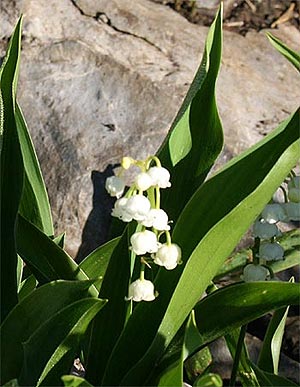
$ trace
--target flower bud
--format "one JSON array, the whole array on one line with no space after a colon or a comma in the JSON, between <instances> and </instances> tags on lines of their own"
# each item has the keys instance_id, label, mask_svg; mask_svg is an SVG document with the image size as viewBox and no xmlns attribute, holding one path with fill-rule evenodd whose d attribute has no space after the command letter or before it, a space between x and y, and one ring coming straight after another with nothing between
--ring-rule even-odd
<instances>
[{"instance_id":1,"label":"flower bud","mask_svg":"<svg viewBox=\"0 0 300 387\"><path fill-rule=\"evenodd\" d=\"M180 261L181 259L181 251L180 247L176 244L162 244L164 245L160 246L156 254L154 255L153 253L152 258L154 259L154 263L158 264L160 266L164 266L167 270L171 270L175 268Z\"/></svg>"},{"instance_id":2,"label":"flower bud","mask_svg":"<svg viewBox=\"0 0 300 387\"><path fill-rule=\"evenodd\" d=\"M138 255L142 255L148 253L153 253L157 252L159 244L157 240L156 234L153 232L148 230L144 230L144 231L134 233L131 237L130 239L131 245L132 250Z\"/></svg>"},{"instance_id":3,"label":"flower bud","mask_svg":"<svg viewBox=\"0 0 300 387\"><path fill-rule=\"evenodd\" d=\"M130 284L128 292L128 297L125 299L130 300L132 300L137 302L144 301L153 301L155 298L154 290L154 286L152 282L148 280L142 279L143 280L139 279Z\"/></svg>"},{"instance_id":4,"label":"flower bud","mask_svg":"<svg viewBox=\"0 0 300 387\"><path fill-rule=\"evenodd\" d=\"M281 235L280 231L276 225L277 224L271 224L267 222L262 219L263 220L256 220L253 227L253 235L262 239L269 239L275 236L277 236Z\"/></svg>"},{"instance_id":5,"label":"flower bud","mask_svg":"<svg viewBox=\"0 0 300 387\"><path fill-rule=\"evenodd\" d=\"M126 211L127 211L129 215L131 215L134 220L140 221L144 220L150 210L151 206L149 199L142 195L134 195L129 198L127 203L126 206Z\"/></svg>"},{"instance_id":6,"label":"flower bud","mask_svg":"<svg viewBox=\"0 0 300 387\"><path fill-rule=\"evenodd\" d=\"M259 252L259 257L267 261L280 260L282 260L284 256L284 250L282 246L277 242L269 243L270 242L265 242L260 245Z\"/></svg>"},{"instance_id":7,"label":"flower bud","mask_svg":"<svg viewBox=\"0 0 300 387\"><path fill-rule=\"evenodd\" d=\"M162 231L170 230L170 226L168 224L168 216L164 210L160 209L151 209L148 213L144 221L142 221L142 224L147 227L153 227L157 230Z\"/></svg>"},{"instance_id":8,"label":"flower bud","mask_svg":"<svg viewBox=\"0 0 300 387\"><path fill-rule=\"evenodd\" d=\"M263 266L259 265L252 264L248 264L244 269L242 279L246 282L261 281L265 281L269 275L269 272L267 268Z\"/></svg>"},{"instance_id":9,"label":"flower bud","mask_svg":"<svg viewBox=\"0 0 300 387\"><path fill-rule=\"evenodd\" d=\"M125 187L125 183L122 178L121 178L117 176L112 176L107 178L105 183L105 187L107 191L111 196L119 198L121 197L124 191Z\"/></svg>"},{"instance_id":10,"label":"flower bud","mask_svg":"<svg viewBox=\"0 0 300 387\"><path fill-rule=\"evenodd\" d=\"M283 220L285 217L285 213L283 209L281 204L275 203L271 204L268 204L264 209L261 214L262 218L267 222L271 224L277 223L279 221Z\"/></svg>"},{"instance_id":11,"label":"flower bud","mask_svg":"<svg viewBox=\"0 0 300 387\"><path fill-rule=\"evenodd\" d=\"M130 168L131 165L135 162L133 158L129 157L123 157L121 163L122 168L126 170Z\"/></svg>"},{"instance_id":12,"label":"flower bud","mask_svg":"<svg viewBox=\"0 0 300 387\"><path fill-rule=\"evenodd\" d=\"M157 185L160 188L166 188L171 186L170 179L170 175L169 171L165 168L163 167L159 167L155 166L150 168L147 173L149 174L152 179L153 183L153 185Z\"/></svg>"}]
</instances>

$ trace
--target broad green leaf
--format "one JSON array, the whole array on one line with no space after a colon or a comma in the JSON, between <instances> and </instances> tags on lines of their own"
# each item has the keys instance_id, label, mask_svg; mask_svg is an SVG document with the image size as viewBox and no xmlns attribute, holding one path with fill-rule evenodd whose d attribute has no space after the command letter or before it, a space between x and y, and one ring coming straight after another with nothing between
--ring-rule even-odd
<instances>
[{"instance_id":1,"label":"broad green leaf","mask_svg":"<svg viewBox=\"0 0 300 387\"><path fill-rule=\"evenodd\" d=\"M77 376L71 375L65 375L61 377L65 387L93 387L92 385L83 378Z\"/></svg>"},{"instance_id":2,"label":"broad green leaf","mask_svg":"<svg viewBox=\"0 0 300 387\"><path fill-rule=\"evenodd\" d=\"M292 304L299 305L300 284L266 281L268 282L262 282L242 283L231 285L214 292L200 301L195 307L195 316L198 329L203 341L202 345L212 341L219 337L224 336L232 330L237 328L275 309Z\"/></svg>"},{"instance_id":3,"label":"broad green leaf","mask_svg":"<svg viewBox=\"0 0 300 387\"><path fill-rule=\"evenodd\" d=\"M0 154L1 158L0 162L1 172L0 180L1 214L1 242L0 253L1 265L0 269L1 273L1 320L5 317L17 302L17 255L15 237L15 233L18 208L21 197L23 181L23 174L24 170L20 146L18 139L15 117L16 92L18 77L19 62L21 42L21 32L22 18L20 18L11 37L6 56L2 64L0 71Z\"/></svg>"},{"instance_id":4,"label":"broad green leaf","mask_svg":"<svg viewBox=\"0 0 300 387\"><path fill-rule=\"evenodd\" d=\"M175 362L170 365L167 369L165 369L159 380L155 385L159 387L167 387L182 386L183 382L183 360L182 358L178 358Z\"/></svg>"},{"instance_id":5,"label":"broad green leaf","mask_svg":"<svg viewBox=\"0 0 300 387\"><path fill-rule=\"evenodd\" d=\"M130 303L124 299L127 295L130 276L130 261L128 245L128 227L118 242L110 258L100 290L99 297L110 300L103 311L94 320L91 326L91 336L89 339L90 346L86 349L85 359L86 379L94 385L99 385L107 362L111 352L119 336L123 329L126 319L127 309Z\"/></svg>"},{"instance_id":6,"label":"broad green leaf","mask_svg":"<svg viewBox=\"0 0 300 387\"><path fill-rule=\"evenodd\" d=\"M93 298L86 298L74 302L62 309L58 311L40 325L23 345L24 349L24 361L21 373L18 379L21 385L32 386L58 386L61 381L61 375L66 369L70 369L73 363L75 357L79 350L81 341L88 326L91 321L105 304L105 300Z\"/></svg>"},{"instance_id":7,"label":"broad green leaf","mask_svg":"<svg viewBox=\"0 0 300 387\"><path fill-rule=\"evenodd\" d=\"M300 229L295 229L287 232L284 232L282 236L277 238L278 241L285 250L284 256L284 260L272 261L268 263L268 264L274 273L277 273L299 264ZM249 259L252 255L251 249L243 249L228 258L224 263L213 280L215 281L230 273L241 271L247 263Z\"/></svg>"},{"instance_id":8,"label":"broad green leaf","mask_svg":"<svg viewBox=\"0 0 300 387\"><path fill-rule=\"evenodd\" d=\"M48 196L35 150L25 121L22 113L20 107L16 105L15 117L21 149L25 171L24 178L24 185L19 210L22 216L32 223L42 231L49 236L52 236L54 233L49 201Z\"/></svg>"},{"instance_id":9,"label":"broad green leaf","mask_svg":"<svg viewBox=\"0 0 300 387\"><path fill-rule=\"evenodd\" d=\"M202 376L199 376L193 384L193 387L221 387L223 386L223 382L221 377L220 376L220 375L213 373L209 373Z\"/></svg>"},{"instance_id":10,"label":"broad green leaf","mask_svg":"<svg viewBox=\"0 0 300 387\"><path fill-rule=\"evenodd\" d=\"M223 143L223 134L215 99L215 85L221 61L222 41L222 4L211 27L207 37L202 61L183 103L172 125L169 133L158 153L163 166L170 170L172 186L165 192L162 198L162 206L167 212L172 220L176 220L180 212L197 188L201 185L221 150Z\"/></svg>"},{"instance_id":11,"label":"broad green leaf","mask_svg":"<svg viewBox=\"0 0 300 387\"><path fill-rule=\"evenodd\" d=\"M260 384L260 386L267 387L296 387L299 386L288 379L281 376L275 375L275 374L264 371L258 368L255 364L251 363L251 365L255 372L258 380Z\"/></svg>"},{"instance_id":12,"label":"broad green leaf","mask_svg":"<svg viewBox=\"0 0 300 387\"><path fill-rule=\"evenodd\" d=\"M55 281L42 286L32 292L18 303L3 322L0 329L1 355L1 382L4 383L19 376L23 361L23 348L22 343L26 341L41 325L59 311L66 307L71 303L88 295L88 291L92 283L91 281Z\"/></svg>"},{"instance_id":13,"label":"broad green leaf","mask_svg":"<svg viewBox=\"0 0 300 387\"><path fill-rule=\"evenodd\" d=\"M228 257L243 235L270 199L277 188L297 162L299 151L298 129L299 125L299 110L274 131L253 147L228 163L225 167L198 189L178 219L172 237L173 241L181 246L183 254L182 258L183 264L172 271L160 270L155 282L160 297L150 304L142 303L136 307L120 338L107 367L103 383L115 385L119 383L134 385L142 385L144 377L163 354L174 336L212 279L217 273L224 260ZM118 364L118 374L112 372ZM135 336L134 346L130 339ZM130 347L130 356L127 355Z\"/></svg>"},{"instance_id":14,"label":"broad green leaf","mask_svg":"<svg viewBox=\"0 0 300 387\"><path fill-rule=\"evenodd\" d=\"M187 321L180 329L170 344L164 356L156 367L153 368L153 371L148 377L146 385L171 386L179 386L183 384L183 369L184 361L190 353L190 347L194 348L196 341L199 345L199 340L200 336L197 328L195 325L194 313L192 312L187 320ZM208 367L206 362L205 362L204 368ZM185 369L187 371L186 366Z\"/></svg>"},{"instance_id":15,"label":"broad green leaf","mask_svg":"<svg viewBox=\"0 0 300 387\"><path fill-rule=\"evenodd\" d=\"M18 253L30 268L30 269L40 283L48 282L59 279L72 280L87 280L88 278L85 273L81 270L72 258L51 239L36 227L20 215L18 216L17 243ZM92 293L91 295L97 296L98 293L94 286L91 289Z\"/></svg>"},{"instance_id":16,"label":"broad green leaf","mask_svg":"<svg viewBox=\"0 0 300 387\"><path fill-rule=\"evenodd\" d=\"M278 369L280 353L282 341L286 319L288 313L289 307L284 307L275 311L270 321L264 338L262 347L260 351L259 358L257 364L260 369L271 373L278 374Z\"/></svg>"},{"instance_id":17,"label":"broad green leaf","mask_svg":"<svg viewBox=\"0 0 300 387\"><path fill-rule=\"evenodd\" d=\"M84 271L87 276L92 279L96 278L102 280L106 271L109 261L114 249L121 238L116 238L111 240L103 245L99 247L89 254L79 265L80 269ZM100 284L95 285L99 291L102 281L98 283Z\"/></svg>"},{"instance_id":18,"label":"broad green leaf","mask_svg":"<svg viewBox=\"0 0 300 387\"><path fill-rule=\"evenodd\" d=\"M180 329L170 344L164 356L156 367L153 368L153 372L149 374L146 385L171 386L181 386L183 383L183 369L184 361L191 353L196 346L200 346L202 342L201 337L197 328L193 310L187 320L187 321ZM212 359L209 349L205 347L194 356L188 360L189 364L185 363L185 370L190 380L195 379L195 374L203 373L211 363Z\"/></svg>"},{"instance_id":19,"label":"broad green leaf","mask_svg":"<svg viewBox=\"0 0 300 387\"><path fill-rule=\"evenodd\" d=\"M294 65L297 70L300 71L300 54L290 48L279 39L274 36L270 33L267 33L267 38L268 36L269 40L274 47L279 52Z\"/></svg>"}]
</instances>

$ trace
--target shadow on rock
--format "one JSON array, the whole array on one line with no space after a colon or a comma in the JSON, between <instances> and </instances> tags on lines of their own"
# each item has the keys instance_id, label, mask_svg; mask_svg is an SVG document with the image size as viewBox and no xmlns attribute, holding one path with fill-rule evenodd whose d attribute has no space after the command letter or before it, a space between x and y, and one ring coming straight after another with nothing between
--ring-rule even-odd
<instances>
[{"instance_id":1,"label":"shadow on rock","mask_svg":"<svg viewBox=\"0 0 300 387\"><path fill-rule=\"evenodd\" d=\"M96 171L92 171L91 177L93 185L93 198L92 209L88 217L82 232L82 241L75 259L77 262L81 262L86 256L99 246L106 242L108 240L108 236L111 223L111 212L115 199L109 196L105 188L105 182L107 177L113 175L113 171L114 165L110 165L102 172Z\"/></svg>"}]
</instances>

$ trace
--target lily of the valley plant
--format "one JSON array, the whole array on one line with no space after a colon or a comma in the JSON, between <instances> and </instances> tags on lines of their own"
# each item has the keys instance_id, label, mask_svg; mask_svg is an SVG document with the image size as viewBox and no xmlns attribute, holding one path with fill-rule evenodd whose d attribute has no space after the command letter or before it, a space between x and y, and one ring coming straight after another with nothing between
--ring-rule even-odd
<instances>
[{"instance_id":1,"label":"lily of the valley plant","mask_svg":"<svg viewBox=\"0 0 300 387\"><path fill-rule=\"evenodd\" d=\"M279 371L279 357L286 316L290 305L299 304L299 285L291 278L289 282L280 281L276 274L300 262L296 249L299 230L280 232L282 222L299 222L299 177L294 172L299 156L299 108L260 142L233 159L213 174L209 173L223 147L223 133L215 98L216 81L221 61L222 39L222 5L209 31L201 64L166 138L157 153L142 161L125 155L116 174L106 180L106 189L115 199L112 215L111 239L90 254L78 265L64 250L64 235L55 235L47 192L27 126L17 99L17 85L21 46L22 17L15 26L0 72L1 198L1 384L7 386L182 386L184 382L194 386L222 386L224 380L210 368L214 361L208 344L223 336L234 362L229 385L234 386L237 380L244 386L294 386L294 381L286 379ZM248 323L270 312L273 312L257 362L249 358L244 341ZM270 42L299 70L300 56L275 37L269 35ZM246 251L232 253L244 234L253 224L253 245ZM80 359L84 372L84 378L69 374L75 358ZM286 197L280 202L272 202L273 195L282 183ZM219 282L225 275L230 277L230 284L220 288ZM128 168L133 176L129 184L125 179Z\"/></svg>"}]
</instances>

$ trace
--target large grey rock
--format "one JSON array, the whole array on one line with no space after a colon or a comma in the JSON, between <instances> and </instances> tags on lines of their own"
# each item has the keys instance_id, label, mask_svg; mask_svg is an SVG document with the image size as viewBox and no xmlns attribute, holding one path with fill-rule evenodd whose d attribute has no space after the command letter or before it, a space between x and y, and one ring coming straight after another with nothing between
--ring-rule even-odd
<instances>
[{"instance_id":1,"label":"large grey rock","mask_svg":"<svg viewBox=\"0 0 300 387\"><path fill-rule=\"evenodd\" d=\"M75 257L81 244L82 232L84 225L83 240L79 255L83 255L106 239L109 221L109 211L112 201L105 194L103 187L104 178L111 173L111 168L125 153L137 157L143 157L157 149L163 139L192 79L200 60L208 28L191 24L178 14L167 7L145 0L41 0L18 0L14 2L1 0L0 51L3 55L8 38L20 12L24 14L21 69L18 98L22 107L36 147L49 192L57 232L67 231L66 248ZM258 140L297 107L299 81L292 66L271 47L263 33L249 33L245 38L225 31L222 67L217 86L217 97L224 128L227 154L236 154ZM300 38L300 33L291 26L282 25L275 34L296 49Z\"/></svg>"}]
</instances>

